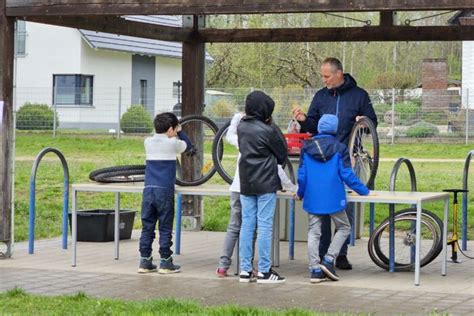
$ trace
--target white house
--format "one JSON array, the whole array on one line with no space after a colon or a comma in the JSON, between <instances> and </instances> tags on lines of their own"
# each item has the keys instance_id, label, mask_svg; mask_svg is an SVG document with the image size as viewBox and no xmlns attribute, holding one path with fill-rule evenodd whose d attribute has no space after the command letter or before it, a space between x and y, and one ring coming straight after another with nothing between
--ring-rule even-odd
<instances>
[{"instance_id":1,"label":"white house","mask_svg":"<svg viewBox=\"0 0 474 316\"><path fill-rule=\"evenodd\" d=\"M142 104L152 115L160 111L170 111L178 101L177 85L181 78L181 65L182 47L181 43L169 42L125 36L18 21L16 36L15 81L14 97L17 110L26 102L36 102L45 103L56 109L61 127L92 128L116 128L119 115L124 113L131 104ZM174 26L181 26L181 17L169 16L130 16L126 18L142 22ZM206 56L206 61L212 61L211 56Z\"/></svg>"},{"instance_id":2,"label":"white house","mask_svg":"<svg viewBox=\"0 0 474 316\"><path fill-rule=\"evenodd\" d=\"M463 106L467 106L471 109L474 108L474 41L462 41L462 94ZM474 25L474 10L463 10L465 11L460 11L452 17L447 21L451 24L465 24Z\"/></svg>"}]
</instances>

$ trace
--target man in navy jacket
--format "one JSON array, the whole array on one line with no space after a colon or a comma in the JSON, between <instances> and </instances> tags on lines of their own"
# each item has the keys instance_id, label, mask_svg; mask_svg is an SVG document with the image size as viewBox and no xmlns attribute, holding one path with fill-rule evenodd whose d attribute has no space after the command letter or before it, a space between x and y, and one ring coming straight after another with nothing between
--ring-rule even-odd
<instances>
[{"instance_id":1,"label":"man in navy jacket","mask_svg":"<svg viewBox=\"0 0 474 316\"><path fill-rule=\"evenodd\" d=\"M294 118L299 122L303 130L314 134L318 133L317 128L319 120L323 114L332 114L336 115L339 121L336 137L340 142L348 146L350 133L355 122L359 120L361 116L368 116L377 127L377 118L368 94L365 90L357 86L355 79L349 74L344 74L342 64L338 59L330 57L325 59L321 66L321 77L323 82L326 87L320 90L315 94L308 111L307 115L302 112L301 108L297 107L293 109ZM330 221L330 217L324 217L322 224L322 233L320 247L320 253L323 257L329 247L331 236ZM351 269L352 267L347 258L347 251L348 239L340 252L339 256L336 260L336 267L343 269ZM346 211L352 225L353 219L354 207L350 202Z\"/></svg>"}]
</instances>

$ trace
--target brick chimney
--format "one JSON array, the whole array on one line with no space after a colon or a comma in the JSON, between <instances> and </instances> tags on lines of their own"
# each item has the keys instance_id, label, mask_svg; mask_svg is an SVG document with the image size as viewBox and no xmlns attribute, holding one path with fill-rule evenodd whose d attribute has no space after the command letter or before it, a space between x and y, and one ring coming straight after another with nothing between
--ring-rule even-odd
<instances>
[{"instance_id":1,"label":"brick chimney","mask_svg":"<svg viewBox=\"0 0 474 316\"><path fill-rule=\"evenodd\" d=\"M448 82L448 68L446 59L424 59L422 67L422 87L423 91L422 98L422 109L447 109L449 104L450 99L447 92Z\"/></svg>"}]
</instances>

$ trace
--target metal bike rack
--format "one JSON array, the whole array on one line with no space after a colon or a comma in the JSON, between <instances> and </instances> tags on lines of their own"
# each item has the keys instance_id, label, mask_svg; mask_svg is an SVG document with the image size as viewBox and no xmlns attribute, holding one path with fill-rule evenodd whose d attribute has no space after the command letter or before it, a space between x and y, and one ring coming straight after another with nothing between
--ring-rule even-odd
<instances>
[{"instance_id":1,"label":"metal bike rack","mask_svg":"<svg viewBox=\"0 0 474 316\"><path fill-rule=\"evenodd\" d=\"M468 203L467 192L463 192L462 213L462 243L461 247L463 251L467 250L467 215ZM468 154L465 161L463 173L463 187L462 187L464 190L468 190L468 176L469 168L472 157L474 154L474 150L471 150Z\"/></svg>"},{"instance_id":2,"label":"metal bike rack","mask_svg":"<svg viewBox=\"0 0 474 316\"><path fill-rule=\"evenodd\" d=\"M397 160L393 168L390 177L389 191L396 191L396 179L400 168L404 163L407 167L409 172L410 177L411 191L413 192L417 191L416 174L413 165L409 159L401 157ZM389 272L395 272L395 264L394 260L395 252L395 247L394 243L395 235L395 228L394 230L395 222L395 208L394 204L389 204ZM412 258L414 258L414 249L412 249Z\"/></svg>"},{"instance_id":3,"label":"metal bike rack","mask_svg":"<svg viewBox=\"0 0 474 316\"><path fill-rule=\"evenodd\" d=\"M29 254L34 254L34 240L35 218L35 198L36 180L36 176L37 170L42 159L47 153L52 152L56 154L61 161L63 169L64 177L63 207L63 216L62 231L63 235L62 242L62 248L67 249L68 221L68 210L69 188L69 171L68 166L66 160L64 156L58 149L50 147L46 147L40 152L35 159L32 169L30 180L30 196L29 219Z\"/></svg>"}]
</instances>

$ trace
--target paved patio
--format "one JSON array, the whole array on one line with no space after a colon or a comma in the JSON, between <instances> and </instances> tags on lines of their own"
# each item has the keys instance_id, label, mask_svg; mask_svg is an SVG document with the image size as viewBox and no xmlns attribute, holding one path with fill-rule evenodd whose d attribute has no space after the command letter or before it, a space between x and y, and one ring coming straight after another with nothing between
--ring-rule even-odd
<instances>
[{"instance_id":1,"label":"paved patio","mask_svg":"<svg viewBox=\"0 0 474 316\"><path fill-rule=\"evenodd\" d=\"M282 241L280 266L277 270L288 279L286 283L276 285L240 284L236 276L218 280L214 273L225 233L207 232L182 232L182 254L175 257L175 261L183 266L182 273L171 275L148 274L140 275L136 273L138 258L138 231L134 231L132 239L120 242L120 260L113 260L114 248L113 242L103 243L78 243L78 258L77 267L71 267L72 250L61 250L59 239L36 242L34 255L27 255L27 243L16 244L13 259L0 260L0 292L19 286L30 293L49 295L71 294L82 291L92 296L117 298L130 300L174 297L195 300L205 305L227 304L231 303L280 309L299 307L317 311L390 314L424 314L432 312L473 315L474 311L474 261L464 258L461 264L448 263L448 276L440 276L441 264L439 259L421 269L421 286L413 286L413 273L389 273L377 267L367 255L367 239L358 240L356 246L350 248L350 258L355 268L350 271L338 271L342 279L338 282L325 282L321 284L310 284L307 271L306 242L295 243L295 261L288 260L288 244ZM474 242L470 242L469 249L473 249Z\"/></svg>"}]
</instances>

